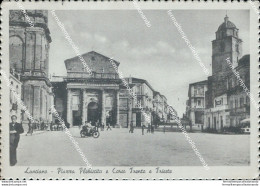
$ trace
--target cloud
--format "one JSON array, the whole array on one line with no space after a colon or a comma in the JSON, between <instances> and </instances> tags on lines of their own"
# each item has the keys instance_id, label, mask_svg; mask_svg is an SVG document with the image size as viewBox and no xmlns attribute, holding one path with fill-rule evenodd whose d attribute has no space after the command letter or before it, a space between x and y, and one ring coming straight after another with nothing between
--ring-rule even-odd
<instances>
[{"instance_id":1,"label":"cloud","mask_svg":"<svg viewBox=\"0 0 260 186\"><path fill-rule=\"evenodd\" d=\"M98 34L94 34L94 39L96 42L104 44L105 43L108 41L106 37Z\"/></svg>"}]
</instances>

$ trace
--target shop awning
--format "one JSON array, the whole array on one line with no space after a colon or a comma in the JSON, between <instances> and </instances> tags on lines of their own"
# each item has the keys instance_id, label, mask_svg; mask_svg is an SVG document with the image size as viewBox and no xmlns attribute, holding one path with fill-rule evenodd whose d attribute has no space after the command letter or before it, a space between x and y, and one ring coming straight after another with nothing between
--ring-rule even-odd
<instances>
[{"instance_id":1,"label":"shop awning","mask_svg":"<svg viewBox=\"0 0 260 186\"><path fill-rule=\"evenodd\" d=\"M240 123L250 123L250 118L247 118L242 120L241 119Z\"/></svg>"}]
</instances>

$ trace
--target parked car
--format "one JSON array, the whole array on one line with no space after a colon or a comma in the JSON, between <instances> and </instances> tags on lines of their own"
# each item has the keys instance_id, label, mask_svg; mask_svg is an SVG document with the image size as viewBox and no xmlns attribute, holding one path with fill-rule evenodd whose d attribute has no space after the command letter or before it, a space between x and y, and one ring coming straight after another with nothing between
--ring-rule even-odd
<instances>
[{"instance_id":1,"label":"parked car","mask_svg":"<svg viewBox=\"0 0 260 186\"><path fill-rule=\"evenodd\" d=\"M250 118L247 118L245 119L241 121L240 120L241 128L242 133L249 134L250 134Z\"/></svg>"}]
</instances>

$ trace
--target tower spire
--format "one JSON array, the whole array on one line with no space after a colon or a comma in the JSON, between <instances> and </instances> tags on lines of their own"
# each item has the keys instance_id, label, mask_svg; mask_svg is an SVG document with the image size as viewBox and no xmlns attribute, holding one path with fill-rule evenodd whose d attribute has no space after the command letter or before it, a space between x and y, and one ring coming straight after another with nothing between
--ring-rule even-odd
<instances>
[{"instance_id":1,"label":"tower spire","mask_svg":"<svg viewBox=\"0 0 260 186\"><path fill-rule=\"evenodd\" d=\"M229 16L228 18L227 13L227 9L226 11L226 15L224 19L225 23L227 24Z\"/></svg>"}]
</instances>

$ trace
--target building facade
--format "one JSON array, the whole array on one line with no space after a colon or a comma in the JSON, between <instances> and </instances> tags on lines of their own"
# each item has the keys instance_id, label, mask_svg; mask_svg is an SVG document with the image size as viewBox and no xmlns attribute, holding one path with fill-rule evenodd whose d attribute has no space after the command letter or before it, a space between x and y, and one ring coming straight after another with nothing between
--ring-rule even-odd
<instances>
[{"instance_id":1,"label":"building facade","mask_svg":"<svg viewBox=\"0 0 260 186\"><path fill-rule=\"evenodd\" d=\"M204 119L205 101L205 93L207 90L207 80L203 81L202 81L190 84L189 86L188 97L189 98L186 104L186 114L192 125L198 125L202 126L204 123Z\"/></svg>"},{"instance_id":2,"label":"building facade","mask_svg":"<svg viewBox=\"0 0 260 186\"><path fill-rule=\"evenodd\" d=\"M93 51L82 55L87 64L92 71L92 76L85 70L83 65L79 58L77 57L65 60L65 64L67 72L67 76L63 82L53 82L55 98L54 100L57 112L64 116L68 123L74 126L81 125L84 121L100 122L105 125L109 123L114 126L119 125L119 86L121 82L114 68L108 58ZM114 62L118 67L119 63Z\"/></svg>"},{"instance_id":3,"label":"building facade","mask_svg":"<svg viewBox=\"0 0 260 186\"><path fill-rule=\"evenodd\" d=\"M132 117L133 125L137 127L141 127L143 125L147 125L152 123L153 121L152 115L153 107L153 93L154 89L152 87L146 80L132 77L126 79L128 83L128 84L132 86L132 90L136 96L137 99L132 99L132 110L131 108L132 113ZM150 119L150 123L146 122L145 116Z\"/></svg>"},{"instance_id":4,"label":"building facade","mask_svg":"<svg viewBox=\"0 0 260 186\"><path fill-rule=\"evenodd\" d=\"M207 83L208 89L205 96L206 104L206 108L204 112L204 124L206 128L222 132L225 128L232 127L237 127L240 125L240 121L250 117L250 105L248 96L239 83L239 78L243 81L247 88L250 89L250 56L246 55L242 57L242 41L239 37L239 31L235 24L231 22L227 16L226 16L223 23L219 27L216 33L216 39L212 41L212 76L208 77ZM238 72L237 76L234 72Z\"/></svg>"},{"instance_id":5,"label":"building facade","mask_svg":"<svg viewBox=\"0 0 260 186\"><path fill-rule=\"evenodd\" d=\"M48 77L49 69L49 51L51 40L50 33L48 27L48 11L38 10L27 10L26 13L33 24L33 26L30 25L21 10L10 10L9 19L9 50L10 70L14 71L19 74L21 83L21 97L25 105L35 120L42 120L46 122L50 122L52 117L48 110L53 103L53 97L51 84ZM22 111L21 121L27 122L27 117Z\"/></svg>"},{"instance_id":6,"label":"building facade","mask_svg":"<svg viewBox=\"0 0 260 186\"><path fill-rule=\"evenodd\" d=\"M205 110L205 123L206 127L219 131L223 131L225 127L236 127L240 126L242 120L250 117L250 100L247 94L243 89L240 84L237 76L232 72L225 77L225 81L224 86L226 86L226 90L222 92L222 94L214 98L214 106ZM239 74L239 77L244 83L247 88L250 89L250 73L249 75L250 69L250 62L249 55L246 55L239 60L238 65L234 70Z\"/></svg>"},{"instance_id":7,"label":"building facade","mask_svg":"<svg viewBox=\"0 0 260 186\"><path fill-rule=\"evenodd\" d=\"M17 122L21 122L22 114L21 105L20 105L18 100L17 99L17 95L21 95L22 91L22 82L20 80L20 75L16 73L16 72L12 70L10 73L9 79L10 83L10 116L15 115L17 116Z\"/></svg>"},{"instance_id":8,"label":"building facade","mask_svg":"<svg viewBox=\"0 0 260 186\"><path fill-rule=\"evenodd\" d=\"M156 115L160 121L163 120L164 114L164 110L163 99L162 95L159 92L155 91L154 92L154 111Z\"/></svg>"},{"instance_id":9,"label":"building facade","mask_svg":"<svg viewBox=\"0 0 260 186\"><path fill-rule=\"evenodd\" d=\"M151 85L146 80L132 77L126 78L125 79L132 91L136 96L135 100L127 88L119 77L116 70L112 64L109 58L94 51L92 51L82 55L88 66L92 71L92 75L85 71L82 63L78 57L65 60L65 64L67 71L67 76L60 82L52 82L55 96L54 100L56 109L60 116L64 118L73 126L81 125L83 122L88 121L93 123L97 122L102 123L106 126L108 123L115 127L129 127L132 122L135 127L140 127L143 125L148 125L144 113L150 118L150 122L152 123L153 119L152 115L154 107L153 100L154 102L154 91ZM120 63L113 60L118 69Z\"/></svg>"}]
</instances>

